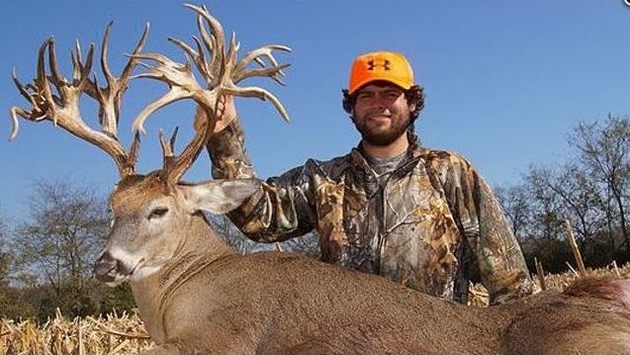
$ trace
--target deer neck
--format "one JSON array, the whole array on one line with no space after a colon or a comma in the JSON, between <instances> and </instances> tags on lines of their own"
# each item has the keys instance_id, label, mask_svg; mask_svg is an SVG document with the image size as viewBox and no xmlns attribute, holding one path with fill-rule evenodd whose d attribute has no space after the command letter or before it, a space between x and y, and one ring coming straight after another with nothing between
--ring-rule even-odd
<instances>
[{"instance_id":1,"label":"deer neck","mask_svg":"<svg viewBox=\"0 0 630 355\"><path fill-rule=\"evenodd\" d=\"M186 281L215 261L224 257L235 254L234 250L227 245L213 230L204 216L200 214L192 217L187 225L182 229L184 234L177 250L172 259L158 271L144 278L131 281L132 290L141 316L145 323L146 328L157 343L166 338L168 331L165 318L166 310L172 297Z\"/></svg>"},{"instance_id":2,"label":"deer neck","mask_svg":"<svg viewBox=\"0 0 630 355\"><path fill-rule=\"evenodd\" d=\"M193 215L188 224L182 228L185 232L184 236L181 240L178 248L173 257L162 269L160 273L160 286L161 294L166 296L176 290L182 284L211 263L226 256L235 254L234 250L223 241L210 226L204 215L200 213Z\"/></svg>"}]
</instances>

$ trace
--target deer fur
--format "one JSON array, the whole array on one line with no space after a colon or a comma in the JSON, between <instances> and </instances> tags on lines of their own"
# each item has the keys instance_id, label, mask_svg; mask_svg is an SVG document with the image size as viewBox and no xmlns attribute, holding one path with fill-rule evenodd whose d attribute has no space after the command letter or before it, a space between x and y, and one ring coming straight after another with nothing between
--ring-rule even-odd
<instances>
[{"instance_id":1,"label":"deer fur","mask_svg":"<svg viewBox=\"0 0 630 355\"><path fill-rule=\"evenodd\" d=\"M129 279L142 318L151 336L159 346L155 352L318 353L416 353L437 352L486 353L571 352L630 353L630 308L627 303L630 282L623 280L581 280L565 293L549 291L502 305L485 308L467 307L414 291L378 276L352 271L297 255L274 252L238 255L215 233L201 211L224 213L237 206L260 187L256 180L214 181L195 185L181 184L169 188L163 186L156 175L121 182L111 198L115 218L109 241L96 269L99 279L115 284ZM168 209L163 215L148 218L157 208Z\"/></svg>"}]
</instances>

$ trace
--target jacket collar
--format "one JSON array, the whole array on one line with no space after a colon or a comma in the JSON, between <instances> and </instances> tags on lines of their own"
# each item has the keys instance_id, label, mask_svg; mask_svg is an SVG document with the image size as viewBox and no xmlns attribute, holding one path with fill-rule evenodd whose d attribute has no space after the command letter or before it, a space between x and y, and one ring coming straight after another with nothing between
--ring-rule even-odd
<instances>
[{"instance_id":1,"label":"jacket collar","mask_svg":"<svg viewBox=\"0 0 630 355\"><path fill-rule=\"evenodd\" d=\"M420 140L416 134L408 129L407 134L409 142L409 146L406 153L407 157L405 163L402 165L407 165L412 160L416 161L420 157L426 153L426 148L422 147L420 143ZM357 146L351 150L350 154L350 160L353 166L360 169L364 172L367 173L371 172L371 169L367 161L365 153L361 141Z\"/></svg>"}]
</instances>

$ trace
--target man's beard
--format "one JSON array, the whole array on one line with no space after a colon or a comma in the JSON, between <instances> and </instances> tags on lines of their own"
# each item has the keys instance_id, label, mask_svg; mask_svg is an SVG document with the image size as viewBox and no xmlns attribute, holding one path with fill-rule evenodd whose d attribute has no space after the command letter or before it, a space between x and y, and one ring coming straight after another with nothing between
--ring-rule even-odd
<instances>
[{"instance_id":1,"label":"man's beard","mask_svg":"<svg viewBox=\"0 0 630 355\"><path fill-rule=\"evenodd\" d=\"M391 127L385 131L373 132L367 125L365 120L360 121L354 118L351 120L354 122L355 126L360 133L364 141L374 146L388 146L402 135L405 134L411 123L409 115L405 120L401 120L393 121Z\"/></svg>"}]
</instances>

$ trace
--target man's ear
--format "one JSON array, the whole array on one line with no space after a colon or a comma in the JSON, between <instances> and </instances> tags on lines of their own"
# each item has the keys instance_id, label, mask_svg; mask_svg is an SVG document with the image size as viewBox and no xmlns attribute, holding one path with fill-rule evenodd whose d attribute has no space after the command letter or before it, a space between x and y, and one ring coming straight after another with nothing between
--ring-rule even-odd
<instances>
[{"instance_id":1,"label":"man's ear","mask_svg":"<svg viewBox=\"0 0 630 355\"><path fill-rule=\"evenodd\" d=\"M239 179L237 180L216 180L190 185L181 185L179 186L189 204L189 207L195 211L201 210L210 212L216 214L224 214L240 206L244 201L255 193L261 189L261 181L257 179Z\"/></svg>"},{"instance_id":2,"label":"man's ear","mask_svg":"<svg viewBox=\"0 0 630 355\"><path fill-rule=\"evenodd\" d=\"M354 106L351 106L349 110L348 112L347 110L348 116L354 124L355 122L355 110Z\"/></svg>"}]
</instances>

